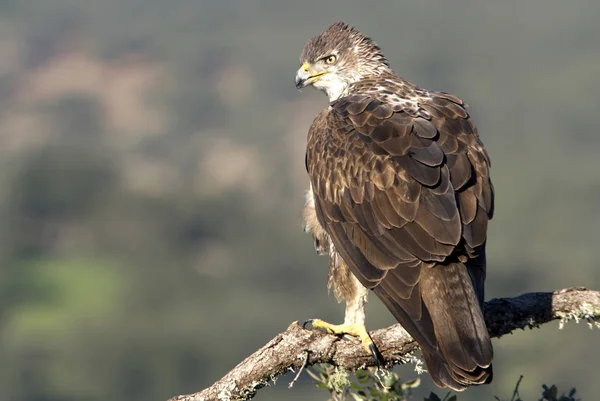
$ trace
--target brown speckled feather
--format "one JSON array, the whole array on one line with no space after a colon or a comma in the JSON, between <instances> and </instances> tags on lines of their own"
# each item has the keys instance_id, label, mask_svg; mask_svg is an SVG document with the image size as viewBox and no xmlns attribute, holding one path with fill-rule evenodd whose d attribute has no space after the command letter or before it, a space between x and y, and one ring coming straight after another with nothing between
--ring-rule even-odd
<instances>
[{"instance_id":1,"label":"brown speckled feather","mask_svg":"<svg viewBox=\"0 0 600 401\"><path fill-rule=\"evenodd\" d=\"M449 94L424 91L390 73L357 82L350 87L349 95L336 100L314 120L309 133L306 163L311 181L317 218L330 237L336 250L362 284L375 292L396 318L420 344L430 372L438 385L461 389L472 384L480 384L491 380L492 347L481 312L485 274L485 246L488 221L493 214L493 191L489 175L489 159L461 100Z\"/></svg>"}]
</instances>

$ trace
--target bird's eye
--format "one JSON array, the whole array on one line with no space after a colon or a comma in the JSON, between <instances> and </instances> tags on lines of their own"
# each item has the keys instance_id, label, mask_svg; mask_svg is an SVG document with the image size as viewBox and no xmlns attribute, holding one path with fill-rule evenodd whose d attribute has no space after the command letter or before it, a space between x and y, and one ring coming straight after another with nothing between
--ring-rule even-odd
<instances>
[{"instance_id":1,"label":"bird's eye","mask_svg":"<svg viewBox=\"0 0 600 401\"><path fill-rule=\"evenodd\" d=\"M338 58L334 55L330 55L324 58L325 63L330 65L335 63L337 59Z\"/></svg>"}]
</instances>

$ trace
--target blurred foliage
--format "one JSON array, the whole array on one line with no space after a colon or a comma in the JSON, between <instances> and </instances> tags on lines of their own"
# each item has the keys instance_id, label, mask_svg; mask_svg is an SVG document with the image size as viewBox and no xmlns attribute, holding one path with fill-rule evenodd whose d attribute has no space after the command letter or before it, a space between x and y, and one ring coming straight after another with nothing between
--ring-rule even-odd
<instances>
[{"instance_id":1,"label":"blurred foliage","mask_svg":"<svg viewBox=\"0 0 600 401\"><path fill-rule=\"evenodd\" d=\"M372 401L376 400L385 401L408 401L412 394L411 389L416 388L420 385L420 377L403 383L399 378L397 373L381 368L372 368L362 369L355 372L353 382L349 381L350 374L344 371L330 365L323 364L317 365L308 370L309 374L315 381L317 387L329 390L332 401L339 401L350 399L349 396L356 401Z\"/></svg>"},{"instance_id":2,"label":"blurred foliage","mask_svg":"<svg viewBox=\"0 0 600 401\"><path fill-rule=\"evenodd\" d=\"M373 37L383 48L396 72L425 87L453 92L467 101L492 159L497 202L488 242L488 298L581 285L600 289L597 249L600 236L600 177L597 160L600 145L598 107L600 56L600 4L597 0L453 1L380 1L376 5L358 1L192 0L0 0L0 362L0 398L15 401L162 400L206 387L293 321L317 316L330 321L342 320L343 308L326 294L326 260L315 256L310 239L299 229L306 179L303 160L307 128L327 99L314 91L297 92L292 83L303 43L336 20L346 20ZM600 383L595 379L600 348L592 347L598 336L583 325L568 324L562 332L552 325L495 340L495 383L459 394L461 401L486 399L512 386L515 372L526 374L531 383L554 382L560 387L576 385L584 400L600 393ZM279 385L261 390L259 399L304 399L324 396L305 378L291 390ZM393 318L375 299L368 306L368 328L392 324ZM426 374L420 387L411 389L414 398L425 398L433 386ZM536 385L522 389L525 400L537 397ZM401 377L415 378L412 367L399 367Z\"/></svg>"},{"instance_id":3,"label":"blurred foliage","mask_svg":"<svg viewBox=\"0 0 600 401\"><path fill-rule=\"evenodd\" d=\"M308 368L308 373L314 380L317 387L328 390L330 394L329 401L343 401L347 400L362 401L408 401L412 399L412 389L418 388L421 384L420 377L403 383L396 372L380 368L369 368L359 370L352 374L328 364L321 364ZM574 396L577 389L573 388L566 393L559 396L556 385L548 386L544 384L542 388L542 395L539 401L582 401ZM452 392L448 392L442 397L432 391L423 401L457 401L463 398ZM523 401L519 394L519 389L523 376L521 376L516 384L510 401ZM497 401L505 401L497 397L493 397Z\"/></svg>"},{"instance_id":4,"label":"blurred foliage","mask_svg":"<svg viewBox=\"0 0 600 401\"><path fill-rule=\"evenodd\" d=\"M574 387L565 394L558 396L558 391L557 386L553 385L549 387L547 385L543 385L543 390L542 397L539 401L582 401L578 398L575 398L576 389Z\"/></svg>"}]
</instances>

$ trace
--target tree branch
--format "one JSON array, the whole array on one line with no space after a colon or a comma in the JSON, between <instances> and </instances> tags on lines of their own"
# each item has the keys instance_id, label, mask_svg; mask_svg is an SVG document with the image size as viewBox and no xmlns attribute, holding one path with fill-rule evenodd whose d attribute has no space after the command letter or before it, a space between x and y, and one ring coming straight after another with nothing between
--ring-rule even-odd
<instances>
[{"instance_id":1,"label":"tree branch","mask_svg":"<svg viewBox=\"0 0 600 401\"><path fill-rule=\"evenodd\" d=\"M225 401L244 400L252 398L260 388L264 387L268 382L287 372L320 363L328 363L353 371L374 364L374 360L362 347L359 343L315 330L305 330L294 321L288 328L239 364L222 378L206 389L194 394L173 397L168 401L208 401L216 400ZM600 293L579 287L564 289L556 292L530 293L513 298L493 299L485 304L484 313L487 326L492 337L499 337L509 333L516 329L535 328L553 320L561 320L560 327L567 321L585 319L590 324L594 324L600 327ZM369 333L387 363L393 364L406 363L410 354L418 348L417 344L399 324Z\"/></svg>"}]
</instances>

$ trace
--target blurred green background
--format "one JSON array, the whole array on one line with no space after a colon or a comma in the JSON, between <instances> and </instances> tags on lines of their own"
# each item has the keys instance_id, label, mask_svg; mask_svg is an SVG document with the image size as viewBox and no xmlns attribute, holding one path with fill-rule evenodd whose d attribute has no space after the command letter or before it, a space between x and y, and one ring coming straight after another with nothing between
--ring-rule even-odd
<instances>
[{"instance_id":1,"label":"blurred green background","mask_svg":"<svg viewBox=\"0 0 600 401\"><path fill-rule=\"evenodd\" d=\"M600 246L600 134L600 3L596 0L419 1L306 1L284 3L278 0L0 0L0 399L19 401L162 400L206 387L294 321L318 316L333 322L343 319L343 309L326 291L327 259L315 256L311 240L301 231L301 210L307 182L303 160L307 129L316 113L327 104L324 95L312 90L297 93L292 82L304 42L338 19L351 23L378 41L397 73L426 88L453 92L472 106L471 111L492 159L498 207L489 232L487 298L578 286L600 289L598 250ZM560 332L555 322L539 330L520 332L495 341L495 383L460 394L460 401L492 400L494 395L508 398L520 373L525 375L520 394L533 400L543 382L576 387L584 400L595 400L600 393L598 332L573 323ZM305 376L292 390L287 390L288 375L258 394L257 400L327 399ZM372 329L393 323L392 317L373 297L368 308L368 327ZM398 368L405 381L416 376L411 365ZM434 387L425 374L419 395Z\"/></svg>"}]
</instances>

